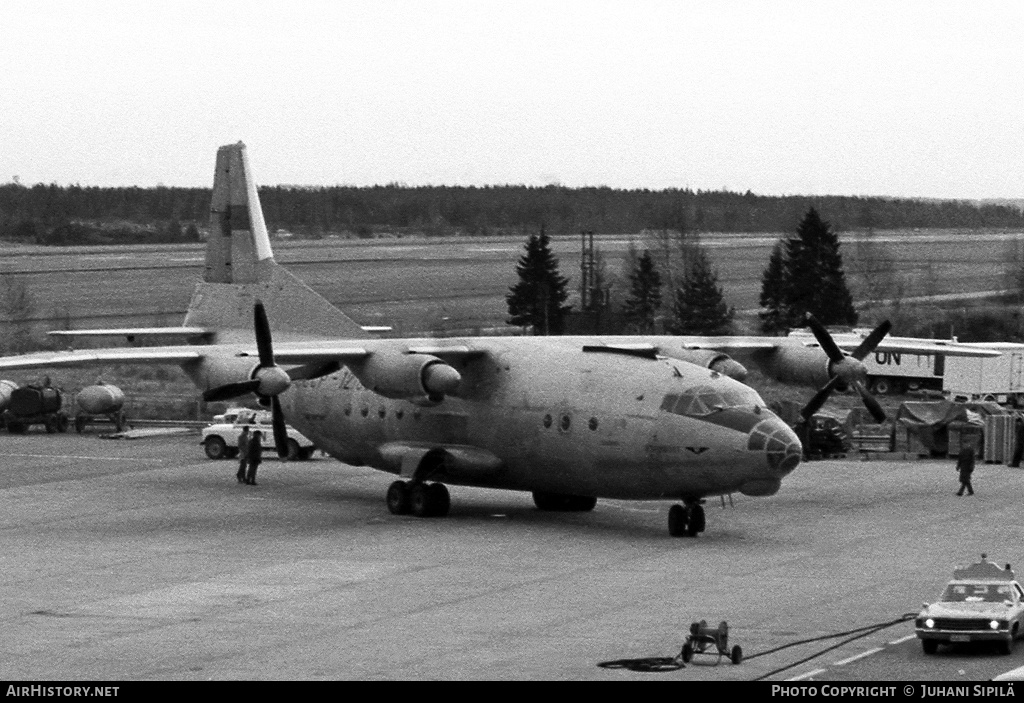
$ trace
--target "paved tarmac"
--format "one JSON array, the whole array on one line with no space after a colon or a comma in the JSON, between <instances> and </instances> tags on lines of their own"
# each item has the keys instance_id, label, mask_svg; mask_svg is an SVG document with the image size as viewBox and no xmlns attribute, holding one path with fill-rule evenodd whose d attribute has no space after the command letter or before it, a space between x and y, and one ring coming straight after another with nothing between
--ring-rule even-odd
<instances>
[{"instance_id":1,"label":"paved tarmac","mask_svg":"<svg viewBox=\"0 0 1024 703\"><path fill-rule=\"evenodd\" d=\"M101 440L96 435L0 435L0 633L0 680L413 679L783 680L913 633L910 623L899 624L793 668L784 668L835 643L831 640L756 656L782 644L893 620L937 595L955 567L986 553L997 562L1024 562L1021 516L1024 470L980 463L975 475L976 496L957 498L953 461L822 461L801 465L775 497L708 501L708 531L697 539L672 539L666 532L667 503L604 501L590 514L540 513L526 494L452 487L452 514L443 520L391 516L383 503L390 476L321 458L308 462L265 462L255 488L235 483L235 463L205 460L195 435L125 441ZM599 661L676 655L693 620L730 625L730 644L740 644L749 658L739 666L702 656L677 671L646 673L598 667ZM909 645L903 667L881 678L945 677ZM990 672L957 664L949 679L989 678ZM1006 671L1024 664L1023 646L996 663Z\"/></svg>"}]
</instances>

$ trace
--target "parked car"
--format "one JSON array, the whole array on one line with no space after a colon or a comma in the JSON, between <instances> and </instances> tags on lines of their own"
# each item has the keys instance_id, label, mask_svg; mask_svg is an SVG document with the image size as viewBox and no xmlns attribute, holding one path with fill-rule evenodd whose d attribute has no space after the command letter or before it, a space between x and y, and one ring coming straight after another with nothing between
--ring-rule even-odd
<instances>
[{"instance_id":1,"label":"parked car","mask_svg":"<svg viewBox=\"0 0 1024 703\"><path fill-rule=\"evenodd\" d=\"M1024 593L1008 563L1005 568L987 560L983 554L980 562L954 571L954 579L948 583L938 602L925 605L916 619L916 633L926 654L936 654L939 644L979 642L996 642L1003 654L1010 654L1016 641L1024 632Z\"/></svg>"},{"instance_id":2,"label":"parked car","mask_svg":"<svg viewBox=\"0 0 1024 703\"><path fill-rule=\"evenodd\" d=\"M243 428L248 426L251 432L259 430L263 433L263 442L265 447L272 448L274 443L271 412L267 411L255 410L244 408L236 408L225 413L225 422L215 422L203 429L201 442L208 457L215 460L235 458L238 453L238 442ZM307 438L292 427L287 426L288 442L287 460L307 460L311 458L316 449L315 445Z\"/></svg>"}]
</instances>

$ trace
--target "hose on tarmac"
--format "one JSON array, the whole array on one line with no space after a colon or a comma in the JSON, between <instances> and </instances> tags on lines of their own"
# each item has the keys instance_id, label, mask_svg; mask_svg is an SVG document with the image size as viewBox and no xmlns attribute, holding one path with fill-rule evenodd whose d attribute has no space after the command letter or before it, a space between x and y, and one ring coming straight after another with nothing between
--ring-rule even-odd
<instances>
[{"instance_id":1,"label":"hose on tarmac","mask_svg":"<svg viewBox=\"0 0 1024 703\"><path fill-rule=\"evenodd\" d=\"M838 638L847 638L800 660L762 675L753 680L761 680L798 666L854 641L916 617L916 613L906 613L896 619L849 630L796 641L756 653L744 656L744 661L767 655L793 647ZM632 671L658 673L678 670L685 667L682 652L674 657L655 657L613 660L599 663L599 667L610 669L627 669Z\"/></svg>"}]
</instances>

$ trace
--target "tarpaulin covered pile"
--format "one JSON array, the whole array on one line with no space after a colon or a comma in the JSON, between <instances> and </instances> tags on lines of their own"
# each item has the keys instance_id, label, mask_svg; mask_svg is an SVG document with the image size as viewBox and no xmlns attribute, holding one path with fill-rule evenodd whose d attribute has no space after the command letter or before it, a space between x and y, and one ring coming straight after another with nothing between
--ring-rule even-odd
<instances>
[{"instance_id":1,"label":"tarpaulin covered pile","mask_svg":"<svg viewBox=\"0 0 1024 703\"><path fill-rule=\"evenodd\" d=\"M897 413L897 425L905 429L911 449L918 445L929 453L936 455L947 455L951 450L951 438L959 451L959 442L963 436L976 436L980 440L985 415L1003 411L998 405L988 408L978 404L970 406L943 400L941 401L909 401L902 404Z\"/></svg>"}]
</instances>

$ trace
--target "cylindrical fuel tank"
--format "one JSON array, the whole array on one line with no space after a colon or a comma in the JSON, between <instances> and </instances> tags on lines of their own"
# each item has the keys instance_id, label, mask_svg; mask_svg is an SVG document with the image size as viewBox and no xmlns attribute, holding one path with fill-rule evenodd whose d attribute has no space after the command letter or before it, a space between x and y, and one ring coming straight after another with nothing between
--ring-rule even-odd
<instances>
[{"instance_id":1,"label":"cylindrical fuel tank","mask_svg":"<svg viewBox=\"0 0 1024 703\"><path fill-rule=\"evenodd\" d=\"M76 403L82 411L89 414L104 414L116 412L122 408L125 398L124 394L117 386L106 384L99 384L83 388L77 395Z\"/></svg>"},{"instance_id":2,"label":"cylindrical fuel tank","mask_svg":"<svg viewBox=\"0 0 1024 703\"><path fill-rule=\"evenodd\" d=\"M62 402L61 394L57 389L52 387L25 386L11 390L8 408L11 413L18 417L28 417L57 412L61 408Z\"/></svg>"},{"instance_id":3,"label":"cylindrical fuel tank","mask_svg":"<svg viewBox=\"0 0 1024 703\"><path fill-rule=\"evenodd\" d=\"M18 386L15 382L7 380L0 380L0 412L7 408L10 402L11 394Z\"/></svg>"}]
</instances>

